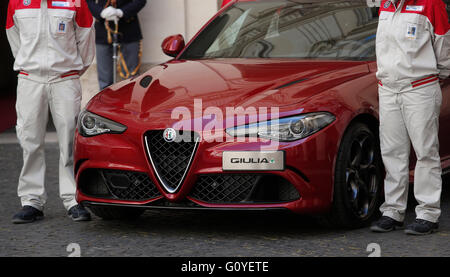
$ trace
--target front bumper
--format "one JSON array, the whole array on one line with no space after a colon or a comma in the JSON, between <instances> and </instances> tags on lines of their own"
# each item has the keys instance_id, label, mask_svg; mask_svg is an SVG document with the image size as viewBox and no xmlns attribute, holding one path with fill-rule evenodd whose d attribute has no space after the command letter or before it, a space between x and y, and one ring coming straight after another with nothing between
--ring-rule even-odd
<instances>
[{"instance_id":1,"label":"front bumper","mask_svg":"<svg viewBox=\"0 0 450 277\"><path fill-rule=\"evenodd\" d=\"M335 157L337 152L339 131L332 125L306 139L288 143L281 143L277 149L285 151L285 170L281 171L247 172L223 172L222 167L222 152L227 151L258 151L261 147L261 142L230 142L216 143L200 142L186 177L178 190L174 193L170 193L162 187L147 154L144 139L145 131L137 132L128 131L120 135L103 135L87 138L76 134L75 145L75 173L77 185L77 201L92 205L104 205L131 206L145 208L210 209L288 209L294 212L311 214L325 212L330 208L333 192L332 188ZM100 172L106 171L123 173L128 172L135 175L146 176L155 188L155 193L142 198L136 197L128 199L115 193L111 195L104 195L87 192L85 188L90 180L99 179L108 180L104 173L100 173L100 177L86 177L87 173L95 171ZM215 178L223 179L227 176L238 179L242 177L249 180L258 179L253 186L249 185L243 191L250 191L247 197L237 197L227 202L220 198L215 198L214 190ZM274 191L259 193L254 192L260 187L266 187L274 183L278 184L283 183L287 189L282 193ZM209 198L198 195L210 194ZM205 177L208 181L202 181Z\"/></svg>"}]
</instances>

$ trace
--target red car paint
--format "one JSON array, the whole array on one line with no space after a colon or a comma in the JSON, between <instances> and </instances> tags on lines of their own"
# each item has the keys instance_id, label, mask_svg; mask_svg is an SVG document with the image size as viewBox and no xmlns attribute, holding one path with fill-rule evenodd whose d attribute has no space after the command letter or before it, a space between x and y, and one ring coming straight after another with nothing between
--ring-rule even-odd
<instances>
[{"instance_id":1,"label":"red car paint","mask_svg":"<svg viewBox=\"0 0 450 277\"><path fill-rule=\"evenodd\" d=\"M185 44L184 39L182 35L178 34L179 35L172 36L165 39L162 44L162 48L165 54L169 56L176 56L185 46Z\"/></svg>"},{"instance_id":2,"label":"red car paint","mask_svg":"<svg viewBox=\"0 0 450 277\"><path fill-rule=\"evenodd\" d=\"M180 105L192 108L194 98L203 98L203 106L217 106L223 109L230 106L245 106L245 102L258 106L280 106L280 117L320 110L325 110L339 116L333 124L320 132L303 140L289 143L281 143L280 149L286 149L286 165L306 174L310 182L305 181L290 169L280 172L270 172L282 176L295 185L303 197L297 202L271 205L235 205L231 207L285 207L294 211L312 213L326 210L330 205L332 198L333 169L339 141L346 127L355 116L365 113L377 117L376 79L367 62L321 62L281 60L277 61L257 60L248 61L236 60L210 60L206 61L172 61L154 68L139 78L114 85L97 96L87 105L87 110L128 126L127 132L119 135L102 135L88 139L77 134L75 146L75 162L86 159L77 172L77 177L85 168L106 168L148 172L153 180L157 180L146 156L142 137L147 130L170 128L177 121L170 119L172 109ZM221 153L226 150L259 150L259 144L225 143L202 143L194 160L188 176L180 191L175 194L169 194L156 182L164 197L173 201L178 201L186 197L199 173L222 173L222 164ZM309 79L295 86L279 89L276 93L261 98L260 93L299 79ZM77 201L97 201L113 203L145 204L110 200L93 199L85 196L78 192ZM145 89L139 85L140 78L150 74L154 79L149 88ZM202 204L208 207L230 207L230 205ZM169 77L182 70L184 73L176 78ZM236 73L240 73L239 82L233 82ZM347 91L365 91L356 95ZM348 82L356 78L357 82ZM259 98L252 102L252 97ZM212 92L210 88L218 88ZM226 97L226 101L218 101Z\"/></svg>"},{"instance_id":3,"label":"red car paint","mask_svg":"<svg viewBox=\"0 0 450 277\"><path fill-rule=\"evenodd\" d=\"M378 121L377 80L375 76L376 61L295 60L291 59L231 59L185 60L175 59L154 67L139 77L113 85L93 98L87 106L87 110L127 126L124 134L106 134L93 137L82 137L77 131L75 143L75 159L77 184L83 171L92 168L127 170L147 173L163 196L147 201L129 201L95 198L90 197L77 190L77 202L89 201L99 203L137 205L147 205L151 207L151 203L164 198L174 203L187 199L201 206L211 208L285 208L297 213L322 213L328 211L333 201L334 171L338 149L344 133L352 121L360 119ZM327 111L336 116L336 120L324 129L307 138L292 142L281 142L279 148L286 152L286 170L265 173L281 176L294 185L301 195L299 200L286 203L266 204L215 204L199 202L188 195L200 174L222 173L222 151L259 151L261 143L217 142L201 142L185 180L177 192L170 194L161 186L147 157L143 137L148 130L162 130L172 127L178 121L170 118L173 108L184 106L192 111L195 98L202 99L204 108L214 106L225 111L226 107L280 107L280 117L320 111ZM449 86L448 81L444 88L441 121L442 126L450 120ZM450 146L442 143L441 154L443 161L450 160ZM152 76L153 80L147 89L138 84L146 76ZM450 134L441 127L441 140L450 140ZM289 86L285 85L298 80L302 81ZM444 161L444 168L450 164Z\"/></svg>"}]
</instances>

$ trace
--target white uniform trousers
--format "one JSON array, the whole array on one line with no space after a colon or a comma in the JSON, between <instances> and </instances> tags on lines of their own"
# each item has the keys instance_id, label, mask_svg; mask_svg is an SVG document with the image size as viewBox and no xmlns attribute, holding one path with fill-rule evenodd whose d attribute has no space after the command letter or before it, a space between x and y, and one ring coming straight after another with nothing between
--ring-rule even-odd
<instances>
[{"instance_id":1,"label":"white uniform trousers","mask_svg":"<svg viewBox=\"0 0 450 277\"><path fill-rule=\"evenodd\" d=\"M385 202L380 209L384 216L403 222L407 205L409 182L409 161L411 142L417 157L417 162L414 175L414 195L418 203L416 210L417 218L437 223L441 213L440 202L442 188L441 169L438 134L440 109L442 101L442 94L439 82L431 85L417 88L411 91L394 93L379 85L380 139L382 156L386 171L386 175L384 183L385 195Z\"/></svg>"},{"instance_id":2,"label":"white uniform trousers","mask_svg":"<svg viewBox=\"0 0 450 277\"><path fill-rule=\"evenodd\" d=\"M19 178L18 195L21 200L22 206L29 205L42 211L47 199L45 187L45 172L46 168L44 146L49 107L56 128L60 151L59 160L59 186L60 196L66 209L69 209L77 204L75 198L76 186L73 171L73 142L77 119L80 111L81 95L81 85L79 79L71 79L53 83L39 83L25 79L19 78L18 83L16 109L17 113L17 122L16 129L18 138L23 151L23 167Z\"/></svg>"}]
</instances>

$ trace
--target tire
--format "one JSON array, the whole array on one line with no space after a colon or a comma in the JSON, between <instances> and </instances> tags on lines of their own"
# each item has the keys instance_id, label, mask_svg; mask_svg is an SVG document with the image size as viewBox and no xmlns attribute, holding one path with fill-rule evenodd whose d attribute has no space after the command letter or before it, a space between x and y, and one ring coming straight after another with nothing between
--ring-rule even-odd
<instances>
[{"instance_id":1,"label":"tire","mask_svg":"<svg viewBox=\"0 0 450 277\"><path fill-rule=\"evenodd\" d=\"M140 208L119 207L103 206L89 206L89 208L96 216L100 217L105 220L126 219L135 219L137 218L145 212L145 210Z\"/></svg>"},{"instance_id":2,"label":"tire","mask_svg":"<svg viewBox=\"0 0 450 277\"><path fill-rule=\"evenodd\" d=\"M345 133L339 148L335 170L333 201L331 211L324 217L319 220L329 226L348 228L359 228L368 225L375 217L379 216L379 207L382 201L382 189L384 170L380 152L379 139L370 129L366 124L360 123L354 123L349 127Z\"/></svg>"}]
</instances>

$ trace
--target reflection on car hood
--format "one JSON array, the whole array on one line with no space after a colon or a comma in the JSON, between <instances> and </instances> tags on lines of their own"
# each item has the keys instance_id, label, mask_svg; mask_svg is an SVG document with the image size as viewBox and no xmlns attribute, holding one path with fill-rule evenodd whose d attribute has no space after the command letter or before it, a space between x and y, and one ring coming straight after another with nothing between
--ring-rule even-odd
<instances>
[{"instance_id":1,"label":"reflection on car hood","mask_svg":"<svg viewBox=\"0 0 450 277\"><path fill-rule=\"evenodd\" d=\"M194 99L201 99L203 108L216 107L223 110L227 107L280 107L300 102L311 96L350 80L369 73L367 62L343 61L298 60L238 59L216 59L214 60L182 61L173 61L154 67L134 80L128 80L114 85L102 92L99 98L103 105L110 105L121 109L139 113L170 113L175 107L186 107L192 111L194 104ZM152 76L152 81L146 89L138 83L146 76Z\"/></svg>"}]
</instances>

